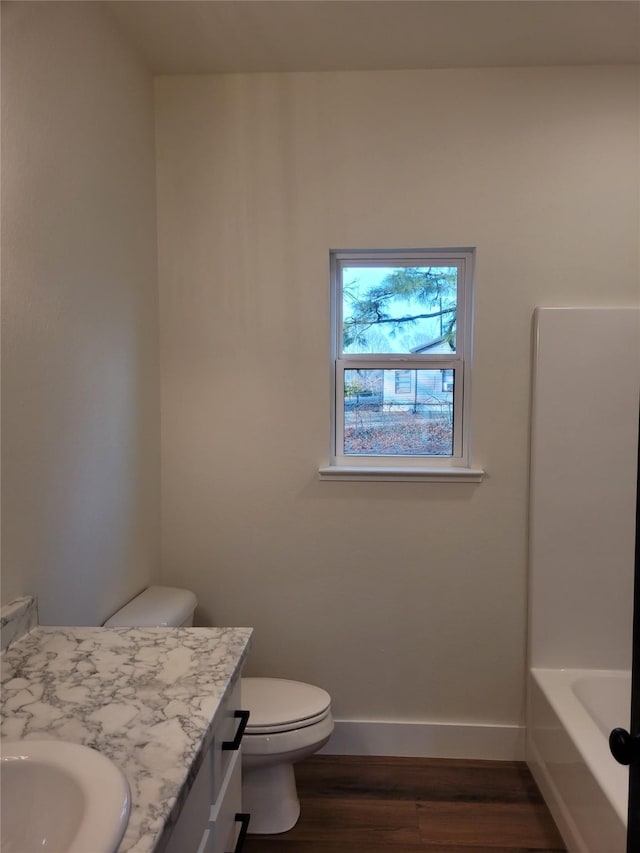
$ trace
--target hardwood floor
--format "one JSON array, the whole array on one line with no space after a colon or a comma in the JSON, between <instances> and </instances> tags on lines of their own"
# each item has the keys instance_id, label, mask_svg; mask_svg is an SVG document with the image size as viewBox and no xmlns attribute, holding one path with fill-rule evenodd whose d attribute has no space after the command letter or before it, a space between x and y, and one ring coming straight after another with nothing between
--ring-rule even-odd
<instances>
[{"instance_id":1,"label":"hardwood floor","mask_svg":"<svg viewBox=\"0 0 640 853\"><path fill-rule=\"evenodd\" d=\"M341 756L316 756L295 766L302 813L297 824L290 832L273 836L247 836L244 853L410 853L560 853L566 848L525 764L516 762Z\"/></svg>"}]
</instances>

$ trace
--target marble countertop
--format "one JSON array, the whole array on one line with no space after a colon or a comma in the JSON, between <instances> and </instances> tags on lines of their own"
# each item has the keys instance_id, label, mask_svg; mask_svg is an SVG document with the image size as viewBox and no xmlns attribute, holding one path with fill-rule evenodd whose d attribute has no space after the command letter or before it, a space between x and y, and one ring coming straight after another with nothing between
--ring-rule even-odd
<instances>
[{"instance_id":1,"label":"marble countertop","mask_svg":"<svg viewBox=\"0 0 640 853\"><path fill-rule=\"evenodd\" d=\"M2 654L2 713L0 735L7 739L60 738L92 747L110 757L127 776L132 794L131 816L118 853L147 853L163 849L211 740L219 709L247 653L251 635L250 628L95 628L37 627L10 645Z\"/></svg>"}]
</instances>

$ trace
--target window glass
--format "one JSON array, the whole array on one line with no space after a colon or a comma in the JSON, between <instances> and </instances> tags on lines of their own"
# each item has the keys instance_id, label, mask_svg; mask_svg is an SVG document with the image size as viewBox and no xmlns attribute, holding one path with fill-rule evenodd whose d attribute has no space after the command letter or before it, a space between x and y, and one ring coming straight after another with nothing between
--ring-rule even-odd
<instances>
[{"instance_id":1,"label":"window glass","mask_svg":"<svg viewBox=\"0 0 640 853\"><path fill-rule=\"evenodd\" d=\"M456 342L458 268L449 266L387 267L374 266L342 266L342 351L349 354L386 353L406 354L428 352L456 352Z\"/></svg>"},{"instance_id":2,"label":"window glass","mask_svg":"<svg viewBox=\"0 0 640 853\"><path fill-rule=\"evenodd\" d=\"M453 452L453 371L438 369L345 369L344 374L344 406L343 453L347 456L451 456Z\"/></svg>"}]
</instances>

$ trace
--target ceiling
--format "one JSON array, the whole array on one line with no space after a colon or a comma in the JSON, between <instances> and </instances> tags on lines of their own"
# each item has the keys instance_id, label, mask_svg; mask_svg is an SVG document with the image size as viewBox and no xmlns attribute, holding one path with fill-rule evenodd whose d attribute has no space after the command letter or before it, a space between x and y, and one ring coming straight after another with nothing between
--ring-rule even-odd
<instances>
[{"instance_id":1,"label":"ceiling","mask_svg":"<svg viewBox=\"0 0 640 853\"><path fill-rule=\"evenodd\" d=\"M399 69L640 63L640 2L633 0L403 0L108 0L103 4L112 10L155 74L188 73Z\"/></svg>"}]
</instances>

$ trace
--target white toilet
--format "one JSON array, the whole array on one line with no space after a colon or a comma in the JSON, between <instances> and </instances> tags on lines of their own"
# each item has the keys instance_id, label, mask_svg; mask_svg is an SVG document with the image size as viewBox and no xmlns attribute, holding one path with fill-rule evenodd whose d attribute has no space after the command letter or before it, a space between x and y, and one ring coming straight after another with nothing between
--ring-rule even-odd
<instances>
[{"instance_id":1,"label":"white toilet","mask_svg":"<svg viewBox=\"0 0 640 853\"><path fill-rule=\"evenodd\" d=\"M250 834L271 834L285 832L295 825L300 812L293 767L294 763L312 755L328 741L333 729L329 694L320 688L300 682L273 678L242 678L241 683L242 706L251 712L242 743L242 788L243 810L251 815ZM191 591L171 587L151 586L137 596L104 623L104 627L188 627L192 625L197 599Z\"/></svg>"},{"instance_id":2,"label":"white toilet","mask_svg":"<svg viewBox=\"0 0 640 853\"><path fill-rule=\"evenodd\" d=\"M295 681L271 678L242 678L242 706L251 712L242 743L242 785L243 809L251 814L250 832L268 834L285 832L294 826L300 814L293 764L312 755L328 741L333 729L330 695L321 688Z\"/></svg>"}]
</instances>

